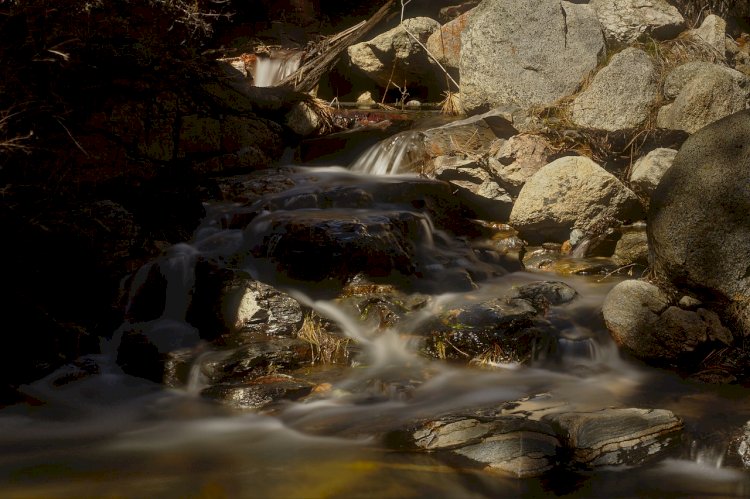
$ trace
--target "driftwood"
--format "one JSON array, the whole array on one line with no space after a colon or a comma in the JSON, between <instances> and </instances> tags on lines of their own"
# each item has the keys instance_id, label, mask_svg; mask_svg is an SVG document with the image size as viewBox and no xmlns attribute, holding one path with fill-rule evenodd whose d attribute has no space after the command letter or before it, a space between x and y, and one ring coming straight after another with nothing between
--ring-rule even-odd
<instances>
[{"instance_id":1,"label":"driftwood","mask_svg":"<svg viewBox=\"0 0 750 499\"><path fill-rule=\"evenodd\" d=\"M303 56L302 63L299 69L282 80L275 86L282 87L288 87L301 92L308 92L314 89L323 75L331 70L336 63L341 52L356 42L387 16L395 3L395 0L388 0L371 18L328 38L306 50Z\"/></svg>"}]
</instances>

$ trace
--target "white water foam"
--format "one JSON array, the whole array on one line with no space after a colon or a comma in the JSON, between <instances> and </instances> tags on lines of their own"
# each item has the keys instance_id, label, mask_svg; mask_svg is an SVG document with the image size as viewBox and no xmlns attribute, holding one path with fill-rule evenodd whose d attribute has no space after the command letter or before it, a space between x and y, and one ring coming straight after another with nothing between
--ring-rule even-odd
<instances>
[{"instance_id":1,"label":"white water foam","mask_svg":"<svg viewBox=\"0 0 750 499\"><path fill-rule=\"evenodd\" d=\"M271 57L259 56L255 65L253 73L253 84L257 87L270 87L274 86L298 69L300 65L302 57L301 53L284 54L283 56L273 54Z\"/></svg>"},{"instance_id":2,"label":"white water foam","mask_svg":"<svg viewBox=\"0 0 750 499\"><path fill-rule=\"evenodd\" d=\"M370 147L365 153L352 163L350 167L352 171L375 175L390 175L410 171L412 166L425 157L424 146L420 133L415 131L407 131L392 136Z\"/></svg>"}]
</instances>

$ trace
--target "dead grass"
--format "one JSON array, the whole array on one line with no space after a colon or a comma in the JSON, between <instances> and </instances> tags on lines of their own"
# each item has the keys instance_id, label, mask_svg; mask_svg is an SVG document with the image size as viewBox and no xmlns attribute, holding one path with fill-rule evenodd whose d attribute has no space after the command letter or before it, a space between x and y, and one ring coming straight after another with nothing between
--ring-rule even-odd
<instances>
[{"instance_id":1,"label":"dead grass","mask_svg":"<svg viewBox=\"0 0 750 499\"><path fill-rule=\"evenodd\" d=\"M516 363L523 363L529 360L529 357L521 359L504 351L501 346L497 344L493 344L493 346L470 360L469 364L475 366L484 368L491 367L495 367L501 364Z\"/></svg>"},{"instance_id":2,"label":"dead grass","mask_svg":"<svg viewBox=\"0 0 750 499\"><path fill-rule=\"evenodd\" d=\"M19 115L21 112L5 111L0 113L0 153L15 153L19 152L27 154L31 153L31 148L27 142L33 137L33 131L30 131L25 135L8 136L8 127L12 119Z\"/></svg>"},{"instance_id":3,"label":"dead grass","mask_svg":"<svg viewBox=\"0 0 750 499\"><path fill-rule=\"evenodd\" d=\"M313 314L306 316L300 329L297 333L298 338L309 343L312 348L312 356L311 363L329 364L346 363L349 357L348 347L350 342L350 338L343 338L333 333L326 331L322 326L320 318Z\"/></svg>"},{"instance_id":4,"label":"dead grass","mask_svg":"<svg viewBox=\"0 0 750 499\"><path fill-rule=\"evenodd\" d=\"M440 103L441 109L441 113L447 115L453 116L457 116L463 114L463 110L460 99L459 93L448 91L443 92L444 99Z\"/></svg>"},{"instance_id":5,"label":"dead grass","mask_svg":"<svg viewBox=\"0 0 750 499\"><path fill-rule=\"evenodd\" d=\"M305 102L309 105L312 112L316 114L321 124L318 133L323 134L333 131L336 129L333 107L327 102L317 97L311 97Z\"/></svg>"}]
</instances>

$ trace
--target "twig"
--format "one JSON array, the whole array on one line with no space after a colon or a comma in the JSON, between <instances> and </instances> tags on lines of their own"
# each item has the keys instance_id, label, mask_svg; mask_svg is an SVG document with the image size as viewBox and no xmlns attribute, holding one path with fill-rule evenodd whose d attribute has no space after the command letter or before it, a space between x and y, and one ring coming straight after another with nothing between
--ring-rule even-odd
<instances>
[{"instance_id":1,"label":"twig","mask_svg":"<svg viewBox=\"0 0 750 499\"><path fill-rule=\"evenodd\" d=\"M55 119L66 132L67 134L80 151L83 152L87 157L91 156L89 154L80 144L73 136L67 127L57 118L55 118Z\"/></svg>"},{"instance_id":2,"label":"twig","mask_svg":"<svg viewBox=\"0 0 750 499\"><path fill-rule=\"evenodd\" d=\"M636 263L633 263L617 268L610 272L606 274L601 278L597 280L597 283L601 282L605 279L621 271L630 267L633 267L637 265Z\"/></svg>"}]
</instances>

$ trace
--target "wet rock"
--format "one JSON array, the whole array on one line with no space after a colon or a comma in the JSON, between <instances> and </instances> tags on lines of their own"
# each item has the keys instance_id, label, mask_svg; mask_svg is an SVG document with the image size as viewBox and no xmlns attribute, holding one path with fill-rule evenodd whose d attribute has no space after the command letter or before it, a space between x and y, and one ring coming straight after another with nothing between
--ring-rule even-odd
<instances>
[{"instance_id":1,"label":"wet rock","mask_svg":"<svg viewBox=\"0 0 750 499\"><path fill-rule=\"evenodd\" d=\"M272 195L266 196L248 207L253 212L302 209L317 209L321 210L334 209L349 210L347 217L352 215L351 210L368 208L392 210L396 207L412 212L418 217L420 213L427 213L437 227L463 234L472 231L463 220L472 214L453 194L453 190L447 182L417 178L381 178L368 182L363 182L361 178L352 177L356 182L341 182L345 185L331 185L326 183L322 174L308 179L304 173L293 177L293 181L297 183L298 188Z\"/></svg>"},{"instance_id":2,"label":"wet rock","mask_svg":"<svg viewBox=\"0 0 750 499\"><path fill-rule=\"evenodd\" d=\"M671 166L677 153L677 150L666 148L657 148L637 160L633 167L629 180L631 189L645 201L647 207L651 194L655 189L664 174Z\"/></svg>"},{"instance_id":3,"label":"wet rock","mask_svg":"<svg viewBox=\"0 0 750 499\"><path fill-rule=\"evenodd\" d=\"M239 203L251 203L266 195L282 192L296 186L296 181L292 178L293 170L289 168L270 168L247 174L228 177L222 177L215 179L224 200ZM226 223L229 228L244 227L249 220L242 225L233 223Z\"/></svg>"},{"instance_id":4,"label":"wet rock","mask_svg":"<svg viewBox=\"0 0 750 499\"><path fill-rule=\"evenodd\" d=\"M198 330L183 322L165 319L145 323L138 323L126 326L122 332L122 339L117 351L117 362L123 371L134 376L142 377L159 383L163 380L165 371L164 367L172 351L193 347L199 343L200 339Z\"/></svg>"},{"instance_id":5,"label":"wet rock","mask_svg":"<svg viewBox=\"0 0 750 499\"><path fill-rule=\"evenodd\" d=\"M574 92L583 77L595 68L604 53L604 41L599 23L590 7L552 0L530 1L503 0L482 3L469 14L469 22L463 33L460 63L462 105L467 112L475 113L506 104L514 104L524 109L552 104L559 99Z\"/></svg>"},{"instance_id":6,"label":"wet rock","mask_svg":"<svg viewBox=\"0 0 750 499\"><path fill-rule=\"evenodd\" d=\"M351 66L371 79L384 89L391 82L411 88L418 87L430 87L430 82L437 83L437 76L424 51L408 34L407 30L424 44L432 33L440 29L440 25L437 21L424 17L418 17L404 20L403 26L400 25L368 41L359 43L351 46L347 49L348 59Z\"/></svg>"},{"instance_id":7,"label":"wet rock","mask_svg":"<svg viewBox=\"0 0 750 499\"><path fill-rule=\"evenodd\" d=\"M256 258L269 258L277 264L278 268L295 278L316 281L331 277L345 279L359 273L381 277L397 272L409 276L416 270L413 261L415 252L414 241L419 240L425 229L425 218L415 213L401 212L380 212L370 211L360 214L335 210L299 210L275 212L263 217L262 224L252 225L247 229L247 240L257 242L249 249ZM262 230L256 234L256 227Z\"/></svg>"},{"instance_id":8,"label":"wet rock","mask_svg":"<svg viewBox=\"0 0 750 499\"><path fill-rule=\"evenodd\" d=\"M639 220L643 214L641 205L634 193L627 188L615 177L588 158L571 156L558 159L539 170L523 187L510 215L509 223L519 231L521 237L533 244L549 241L564 242L574 226L588 232L601 232L600 227L616 225L616 221Z\"/></svg>"},{"instance_id":9,"label":"wet rock","mask_svg":"<svg viewBox=\"0 0 750 499\"><path fill-rule=\"evenodd\" d=\"M521 478L538 476L551 469L555 463L560 443L548 425L519 416L508 415L494 418L452 417L431 421L402 433L407 444L421 450L434 451L445 451L466 457L485 466L487 470L506 473Z\"/></svg>"},{"instance_id":10,"label":"wet rock","mask_svg":"<svg viewBox=\"0 0 750 499\"><path fill-rule=\"evenodd\" d=\"M402 448L429 451L445 456L459 455L484 465L486 470L503 472L518 477L539 476L555 468L574 469L586 469L599 466L634 466L667 449L678 437L683 426L682 421L669 411L660 409L610 408L592 411L575 411L559 405L539 404L539 400L530 402L509 402L499 408L478 410L422 422L390 435L388 441Z\"/></svg>"},{"instance_id":11,"label":"wet rock","mask_svg":"<svg viewBox=\"0 0 750 499\"><path fill-rule=\"evenodd\" d=\"M628 48L612 57L608 65L599 71L588 88L576 97L572 105L572 121L580 127L614 131L638 127L647 120L658 93L657 82L657 72L653 62L646 52L635 48Z\"/></svg>"},{"instance_id":12,"label":"wet rock","mask_svg":"<svg viewBox=\"0 0 750 499\"><path fill-rule=\"evenodd\" d=\"M590 5L594 10L603 28L605 37L608 43L627 45L645 36L650 36L656 39L664 40L673 38L683 30L685 26L684 19L677 9L664 0L591 0Z\"/></svg>"},{"instance_id":13,"label":"wet rock","mask_svg":"<svg viewBox=\"0 0 750 499\"><path fill-rule=\"evenodd\" d=\"M182 388L188 385L191 373L191 368L196 357L194 349L183 349L175 350L168 353L164 362L164 366L162 382L167 388Z\"/></svg>"},{"instance_id":14,"label":"wet rock","mask_svg":"<svg viewBox=\"0 0 750 499\"><path fill-rule=\"evenodd\" d=\"M519 478L523 478L539 476L551 469L554 465L559 442L556 437L543 432L545 425L537 423L526 421L524 425L510 425L513 429L507 428L505 432L497 432L478 443L460 448L453 451L457 454L487 465L488 470L504 472Z\"/></svg>"},{"instance_id":15,"label":"wet rock","mask_svg":"<svg viewBox=\"0 0 750 499\"><path fill-rule=\"evenodd\" d=\"M734 448L742 463L745 468L750 468L750 420L742 427L740 435L735 439Z\"/></svg>"},{"instance_id":16,"label":"wet rock","mask_svg":"<svg viewBox=\"0 0 750 499\"><path fill-rule=\"evenodd\" d=\"M427 335L424 350L427 354L439 358L449 358L475 361L482 363L482 358L489 357L498 362L517 363L529 361L534 353L541 354L551 348L554 343L554 329L548 322L537 317L538 311L528 300L520 299L497 298L454 308L441 313L437 320L426 325Z\"/></svg>"},{"instance_id":17,"label":"wet rock","mask_svg":"<svg viewBox=\"0 0 750 499\"><path fill-rule=\"evenodd\" d=\"M403 293L392 285L374 284L364 276L358 275L345 286L338 301L344 306L351 306L362 321L366 322L380 329L393 327L409 317L413 312L423 309L429 301L429 297L418 293Z\"/></svg>"},{"instance_id":18,"label":"wet rock","mask_svg":"<svg viewBox=\"0 0 750 499\"><path fill-rule=\"evenodd\" d=\"M237 409L247 410L264 408L276 402L284 400L296 400L309 395L313 387L307 383L301 382L289 376L278 374L255 379L249 384L222 383L207 388L201 391L201 396L212 399Z\"/></svg>"},{"instance_id":19,"label":"wet rock","mask_svg":"<svg viewBox=\"0 0 750 499\"><path fill-rule=\"evenodd\" d=\"M548 163L549 158L553 155L552 147L544 137L530 134L520 134L511 137L506 141L500 140L496 141L490 149L488 164L493 175L497 176L503 185L513 196L517 196L522 186L539 170Z\"/></svg>"},{"instance_id":20,"label":"wet rock","mask_svg":"<svg viewBox=\"0 0 750 499\"><path fill-rule=\"evenodd\" d=\"M310 344L304 340L293 338L278 338L258 336L254 339L238 348L217 351L214 355L205 355L200 357L197 362L201 374L209 385L224 383L230 383L249 382L259 377L274 373L280 370L293 370L310 361L312 354Z\"/></svg>"},{"instance_id":21,"label":"wet rock","mask_svg":"<svg viewBox=\"0 0 750 499\"><path fill-rule=\"evenodd\" d=\"M556 428L565 446L572 450L572 464L586 467L620 465L635 465L660 452L674 440L683 426L682 421L668 410L628 408L626 409L605 409L594 412L570 412L542 416L542 420Z\"/></svg>"},{"instance_id":22,"label":"wet rock","mask_svg":"<svg viewBox=\"0 0 750 499\"><path fill-rule=\"evenodd\" d=\"M750 135L750 112L743 111L712 124L689 138L677 154L673 165L665 174L653 195L648 217L648 230L652 264L659 274L677 285L690 289L713 291L730 300L747 300L750 295L750 273L747 266L750 259L750 196L745 186L750 182L750 161L747 151L747 142Z\"/></svg>"},{"instance_id":23,"label":"wet rock","mask_svg":"<svg viewBox=\"0 0 750 499\"><path fill-rule=\"evenodd\" d=\"M692 66L684 65L677 68L668 76L665 85L665 96L676 94L674 102L663 106L659 111L656 124L661 128L687 131L692 134L707 125L733 113L744 110L747 106L750 95L750 80L742 73L717 64L693 63Z\"/></svg>"},{"instance_id":24,"label":"wet rock","mask_svg":"<svg viewBox=\"0 0 750 499\"><path fill-rule=\"evenodd\" d=\"M540 281L538 282L530 283L513 289L509 295L509 299L520 298L529 301L539 313L545 313L550 306L558 306L569 302L575 299L578 295L577 291L565 283L558 281Z\"/></svg>"}]
</instances>

